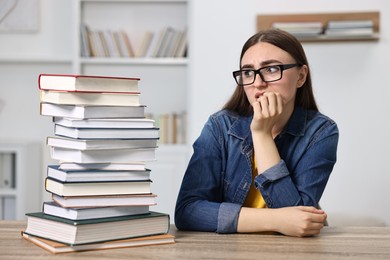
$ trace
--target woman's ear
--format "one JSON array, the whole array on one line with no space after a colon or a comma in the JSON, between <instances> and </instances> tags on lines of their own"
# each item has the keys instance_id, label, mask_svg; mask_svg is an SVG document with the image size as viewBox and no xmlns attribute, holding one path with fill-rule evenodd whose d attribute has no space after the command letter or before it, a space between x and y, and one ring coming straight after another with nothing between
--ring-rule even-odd
<instances>
[{"instance_id":1,"label":"woman's ear","mask_svg":"<svg viewBox=\"0 0 390 260\"><path fill-rule=\"evenodd\" d=\"M307 65L302 65L299 71L297 84L297 88L299 88L303 86L306 80L306 79L308 73L308 69Z\"/></svg>"}]
</instances>

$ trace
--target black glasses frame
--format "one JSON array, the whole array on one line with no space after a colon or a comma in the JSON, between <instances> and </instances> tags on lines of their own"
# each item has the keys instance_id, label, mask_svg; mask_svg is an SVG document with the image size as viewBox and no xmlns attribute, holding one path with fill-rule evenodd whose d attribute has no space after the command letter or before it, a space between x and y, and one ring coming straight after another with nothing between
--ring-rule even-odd
<instances>
[{"instance_id":1,"label":"black glasses frame","mask_svg":"<svg viewBox=\"0 0 390 260\"><path fill-rule=\"evenodd\" d=\"M252 69L246 69L235 71L232 72L234 78L236 82L239 86L244 86L249 85L254 83L256 79L256 75L258 74L262 80L262 81L267 82L272 82L277 81L281 79L283 75L283 71L294 67L303 66L300 64L294 63L296 64L280 64L267 66L257 69L258 70ZM279 67L280 69L280 78L272 80L265 80L263 74L262 76L261 70L266 69L264 68L269 68L271 67ZM253 81L250 83L242 84L238 78L242 73L244 71L250 71L254 72L254 74Z\"/></svg>"}]
</instances>

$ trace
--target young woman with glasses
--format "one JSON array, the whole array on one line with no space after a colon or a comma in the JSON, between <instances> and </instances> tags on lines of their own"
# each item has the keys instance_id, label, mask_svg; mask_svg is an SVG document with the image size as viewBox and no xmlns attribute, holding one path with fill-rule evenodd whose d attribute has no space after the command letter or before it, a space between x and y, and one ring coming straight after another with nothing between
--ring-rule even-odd
<instances>
[{"instance_id":1,"label":"young woman with glasses","mask_svg":"<svg viewBox=\"0 0 390 260\"><path fill-rule=\"evenodd\" d=\"M283 31L271 29L257 33L244 44L240 59L240 70L232 72L237 85L235 91L222 110L210 116L198 138L193 145L194 152L187 168L177 200L175 214L175 223L178 229L185 230L212 231L220 233L253 232L271 231L298 237L317 235L325 224L327 216L325 212L319 208L319 202L336 160L336 153L339 134L337 126L334 121L319 112L313 94L309 66L303 49L299 41L293 36Z\"/></svg>"}]
</instances>

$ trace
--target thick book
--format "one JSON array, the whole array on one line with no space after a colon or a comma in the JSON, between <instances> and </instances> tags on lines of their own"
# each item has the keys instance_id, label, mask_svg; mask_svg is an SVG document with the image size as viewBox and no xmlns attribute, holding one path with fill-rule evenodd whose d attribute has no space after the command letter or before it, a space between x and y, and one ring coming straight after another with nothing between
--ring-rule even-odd
<instances>
[{"instance_id":1,"label":"thick book","mask_svg":"<svg viewBox=\"0 0 390 260\"><path fill-rule=\"evenodd\" d=\"M78 139L62 137L58 136L54 137L48 136L46 142L48 146L60 147L64 148L82 150L87 150L110 149L121 149L128 148L126 149L135 148L153 148L157 147L158 138L148 139L87 139Z\"/></svg>"},{"instance_id":2,"label":"thick book","mask_svg":"<svg viewBox=\"0 0 390 260\"><path fill-rule=\"evenodd\" d=\"M82 119L58 117L54 117L53 122L58 125L69 127L84 128L155 128L155 121L151 119L143 118L108 118L100 119L102 118L88 119Z\"/></svg>"},{"instance_id":3,"label":"thick book","mask_svg":"<svg viewBox=\"0 0 390 260\"><path fill-rule=\"evenodd\" d=\"M150 179L150 170L148 169L135 171L123 170L98 170L94 169L76 170L65 170L59 169L59 165L48 165L47 170L47 177L60 181L65 182L84 182L107 181L146 181Z\"/></svg>"},{"instance_id":4,"label":"thick book","mask_svg":"<svg viewBox=\"0 0 390 260\"><path fill-rule=\"evenodd\" d=\"M73 138L82 139L131 139L129 138L138 139L155 139L159 138L159 128L83 128L67 127L60 125L55 124L54 129L55 135Z\"/></svg>"},{"instance_id":5,"label":"thick book","mask_svg":"<svg viewBox=\"0 0 390 260\"><path fill-rule=\"evenodd\" d=\"M51 158L57 160L64 162L87 163L120 163L143 162L152 161L156 160L156 148L145 148L123 149L110 149L82 150L72 149L57 147L49 146L50 150Z\"/></svg>"},{"instance_id":6,"label":"thick book","mask_svg":"<svg viewBox=\"0 0 390 260\"><path fill-rule=\"evenodd\" d=\"M146 236L134 238L126 239L116 240L105 242L87 244L70 246L66 244L46 239L31 235L21 232L23 238L48 251L54 254L87 251L103 250L108 249L123 248L154 245L175 244L175 237L170 234L166 234L151 236Z\"/></svg>"},{"instance_id":7,"label":"thick book","mask_svg":"<svg viewBox=\"0 0 390 260\"><path fill-rule=\"evenodd\" d=\"M141 171L146 170L146 163L144 162L121 163L87 163L85 164L81 163L67 162L63 162L59 165L59 169L66 170L94 170L92 169L101 170L126 170L135 171L139 170Z\"/></svg>"},{"instance_id":8,"label":"thick book","mask_svg":"<svg viewBox=\"0 0 390 260\"><path fill-rule=\"evenodd\" d=\"M139 78L116 77L106 76L75 75L65 74L40 74L38 78L38 83L39 89L44 90L51 90L74 91L99 92L139 92Z\"/></svg>"},{"instance_id":9,"label":"thick book","mask_svg":"<svg viewBox=\"0 0 390 260\"><path fill-rule=\"evenodd\" d=\"M141 206L143 205L152 206L156 205L156 194L145 194L123 195L117 195L95 196L60 196L52 193L52 200L54 201L62 207L67 208L72 208L76 207L80 208L97 207L103 207L126 206Z\"/></svg>"},{"instance_id":10,"label":"thick book","mask_svg":"<svg viewBox=\"0 0 390 260\"><path fill-rule=\"evenodd\" d=\"M107 207L85 208L87 207L79 208L64 208L52 201L47 201L43 203L43 212L46 214L68 219L74 220L91 219L99 218L116 217L130 215L145 214L149 213L149 206L119 206Z\"/></svg>"},{"instance_id":11,"label":"thick book","mask_svg":"<svg viewBox=\"0 0 390 260\"><path fill-rule=\"evenodd\" d=\"M140 106L140 95L138 92L128 93L111 93L81 92L59 91L50 91L40 90L40 102L52 103L57 104L78 105L101 106Z\"/></svg>"},{"instance_id":12,"label":"thick book","mask_svg":"<svg viewBox=\"0 0 390 260\"><path fill-rule=\"evenodd\" d=\"M141 105L142 106L96 106L74 105L67 105L47 103L40 103L40 114L45 116L62 117L66 117L82 119L95 118L145 118L145 106Z\"/></svg>"},{"instance_id":13,"label":"thick book","mask_svg":"<svg viewBox=\"0 0 390 260\"><path fill-rule=\"evenodd\" d=\"M148 214L136 215L130 215L118 217L105 218L81 220L70 220L46 214L42 212L36 212L34 213L27 213L27 226L25 232L26 234L44 238L70 245L77 245L108 241L154 235L166 234L169 230L170 222L168 214L156 212L149 212Z\"/></svg>"},{"instance_id":14,"label":"thick book","mask_svg":"<svg viewBox=\"0 0 390 260\"><path fill-rule=\"evenodd\" d=\"M104 195L147 194L151 194L151 181L120 181L98 182L63 182L47 177L45 180L45 187L46 191L61 196L89 196Z\"/></svg>"}]
</instances>

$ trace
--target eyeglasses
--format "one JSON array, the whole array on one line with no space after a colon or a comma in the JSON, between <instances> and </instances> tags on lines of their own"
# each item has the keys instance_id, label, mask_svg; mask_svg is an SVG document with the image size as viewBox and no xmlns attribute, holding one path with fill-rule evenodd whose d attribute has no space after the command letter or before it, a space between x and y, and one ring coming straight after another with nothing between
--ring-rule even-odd
<instances>
[{"instance_id":1,"label":"eyeglasses","mask_svg":"<svg viewBox=\"0 0 390 260\"><path fill-rule=\"evenodd\" d=\"M284 64L282 65L273 65L260 68L256 70L252 69L244 69L236 71L233 72L233 76L236 82L239 86L243 86L253 84L256 78L257 73L264 82L272 82L280 80L282 76L284 70L299 66L302 66L299 64Z\"/></svg>"}]
</instances>

